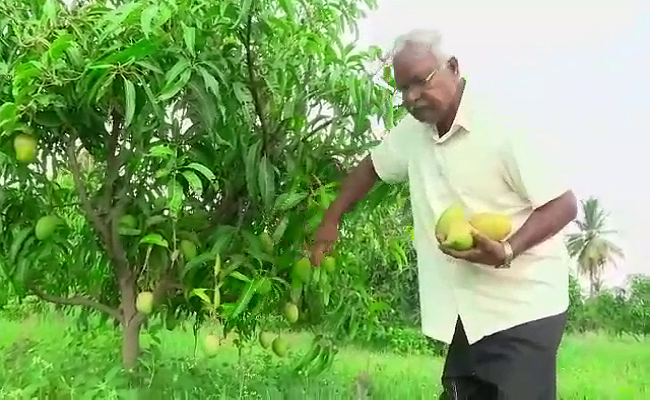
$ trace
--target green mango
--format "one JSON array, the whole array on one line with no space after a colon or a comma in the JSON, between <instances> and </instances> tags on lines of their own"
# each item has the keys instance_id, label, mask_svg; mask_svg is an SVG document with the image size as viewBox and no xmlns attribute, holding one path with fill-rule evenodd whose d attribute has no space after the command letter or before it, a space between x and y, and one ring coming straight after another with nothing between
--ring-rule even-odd
<instances>
[{"instance_id":1,"label":"green mango","mask_svg":"<svg viewBox=\"0 0 650 400\"><path fill-rule=\"evenodd\" d=\"M455 203L448 207L441 215L436 224L435 229L435 235L439 242L445 241L449 233L452 224L455 222L464 220L465 216L464 210L461 204Z\"/></svg>"},{"instance_id":2,"label":"green mango","mask_svg":"<svg viewBox=\"0 0 650 400\"><path fill-rule=\"evenodd\" d=\"M472 226L466 221L457 221L452 223L450 227L446 238L442 245L449 248L460 251L468 250L472 248L474 244L474 241L472 233Z\"/></svg>"}]
</instances>

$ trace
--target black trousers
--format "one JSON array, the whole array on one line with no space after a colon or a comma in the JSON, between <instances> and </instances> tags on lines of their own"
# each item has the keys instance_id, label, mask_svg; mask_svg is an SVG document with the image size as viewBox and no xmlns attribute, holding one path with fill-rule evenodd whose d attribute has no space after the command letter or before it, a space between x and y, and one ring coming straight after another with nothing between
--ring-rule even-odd
<instances>
[{"instance_id":1,"label":"black trousers","mask_svg":"<svg viewBox=\"0 0 650 400\"><path fill-rule=\"evenodd\" d=\"M468 344L462 321L458 319L453 339L448 351L442 378L444 392L439 399L460 400L555 400L557 396L556 380L557 371L556 366L558 349L567 321L566 312L558 315L533 321L490 335L471 345Z\"/></svg>"}]
</instances>

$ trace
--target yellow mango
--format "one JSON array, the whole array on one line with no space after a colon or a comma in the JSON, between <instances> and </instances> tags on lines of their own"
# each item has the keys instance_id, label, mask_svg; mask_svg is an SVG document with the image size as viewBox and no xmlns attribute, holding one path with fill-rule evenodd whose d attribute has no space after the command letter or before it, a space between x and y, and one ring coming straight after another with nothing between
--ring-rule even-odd
<instances>
[{"instance_id":1,"label":"yellow mango","mask_svg":"<svg viewBox=\"0 0 650 400\"><path fill-rule=\"evenodd\" d=\"M451 224L446 238L442 245L452 249L462 251L471 249L475 243L472 234L472 226L467 221L461 220L463 221L456 221Z\"/></svg>"},{"instance_id":2,"label":"yellow mango","mask_svg":"<svg viewBox=\"0 0 650 400\"><path fill-rule=\"evenodd\" d=\"M448 207L441 215L436 224L435 231L435 235L439 242L445 241L448 235L451 225L455 222L464 220L465 216L463 208L461 204L455 203Z\"/></svg>"},{"instance_id":3,"label":"yellow mango","mask_svg":"<svg viewBox=\"0 0 650 400\"><path fill-rule=\"evenodd\" d=\"M475 229L492 240L500 241L506 238L510 233L512 229L512 220L507 216L502 214L485 212L473 215L469 222Z\"/></svg>"}]
</instances>

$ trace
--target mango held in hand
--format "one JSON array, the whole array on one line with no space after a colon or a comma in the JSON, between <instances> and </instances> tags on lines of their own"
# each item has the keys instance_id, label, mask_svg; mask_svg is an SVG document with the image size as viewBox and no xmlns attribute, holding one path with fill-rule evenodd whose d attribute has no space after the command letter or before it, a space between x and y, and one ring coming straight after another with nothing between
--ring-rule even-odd
<instances>
[{"instance_id":1,"label":"mango held in hand","mask_svg":"<svg viewBox=\"0 0 650 400\"><path fill-rule=\"evenodd\" d=\"M270 332L264 331L262 331L259 336L259 340L260 344L264 349L268 349L271 345L274 339L274 335Z\"/></svg>"},{"instance_id":2,"label":"mango held in hand","mask_svg":"<svg viewBox=\"0 0 650 400\"><path fill-rule=\"evenodd\" d=\"M272 349L275 354L279 357L285 357L288 353L288 349L289 345L286 339L285 339L281 337L276 337L272 344Z\"/></svg>"},{"instance_id":3,"label":"mango held in hand","mask_svg":"<svg viewBox=\"0 0 650 400\"><path fill-rule=\"evenodd\" d=\"M136 307L137 311L143 314L148 315L152 312L153 308L153 292L145 291L138 294L136 301Z\"/></svg>"},{"instance_id":4,"label":"mango held in hand","mask_svg":"<svg viewBox=\"0 0 650 400\"><path fill-rule=\"evenodd\" d=\"M501 214L484 212L486 213L479 213L473 216L470 220L470 224L478 231L489 238L496 241L500 241L506 238L510 233L512 229L512 222L508 216Z\"/></svg>"},{"instance_id":5,"label":"mango held in hand","mask_svg":"<svg viewBox=\"0 0 650 400\"><path fill-rule=\"evenodd\" d=\"M35 235L38 240L42 241L47 239L52 236L61 221L57 216L45 216L39 219L35 227Z\"/></svg>"},{"instance_id":6,"label":"mango held in hand","mask_svg":"<svg viewBox=\"0 0 650 400\"><path fill-rule=\"evenodd\" d=\"M216 355L217 352L219 347L219 339L217 336L212 334L208 334L205 338L204 345L206 353L208 356L212 356Z\"/></svg>"},{"instance_id":7,"label":"mango held in hand","mask_svg":"<svg viewBox=\"0 0 650 400\"><path fill-rule=\"evenodd\" d=\"M443 241L442 245L449 248L460 251L468 250L472 248L474 244L474 240L472 234L472 226L466 221L462 220L453 222L449 228L449 230L445 240Z\"/></svg>"},{"instance_id":8,"label":"mango held in hand","mask_svg":"<svg viewBox=\"0 0 650 400\"><path fill-rule=\"evenodd\" d=\"M293 303L289 302L285 304L284 309L284 315L287 321L291 324L293 324L297 322L299 317L299 311L297 305Z\"/></svg>"},{"instance_id":9,"label":"mango held in hand","mask_svg":"<svg viewBox=\"0 0 650 400\"><path fill-rule=\"evenodd\" d=\"M37 148L37 143L36 139L29 135L21 134L16 136L14 140L14 148L16 155L16 159L21 162L25 162L28 163L35 160L36 156Z\"/></svg>"},{"instance_id":10,"label":"mango held in hand","mask_svg":"<svg viewBox=\"0 0 650 400\"><path fill-rule=\"evenodd\" d=\"M456 203L446 209L441 215L436 224L435 230L435 234L437 239L441 243L446 240L449 233L451 227L454 222L463 221L465 220L464 210L462 204Z\"/></svg>"},{"instance_id":11,"label":"mango held in hand","mask_svg":"<svg viewBox=\"0 0 650 400\"><path fill-rule=\"evenodd\" d=\"M303 284L308 284L311 279L312 270L311 261L307 258L302 258L294 264L293 270L292 272L294 276L300 280Z\"/></svg>"}]
</instances>

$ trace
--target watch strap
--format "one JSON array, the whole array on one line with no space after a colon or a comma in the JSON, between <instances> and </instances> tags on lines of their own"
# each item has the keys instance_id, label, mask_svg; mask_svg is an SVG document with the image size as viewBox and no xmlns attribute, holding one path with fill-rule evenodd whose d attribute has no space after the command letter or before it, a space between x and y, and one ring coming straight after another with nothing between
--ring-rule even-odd
<instances>
[{"instance_id":1,"label":"watch strap","mask_svg":"<svg viewBox=\"0 0 650 400\"><path fill-rule=\"evenodd\" d=\"M504 258L504 262L500 265L495 268L501 269L510 268L511 266L512 261L514 258L514 253L512 247L509 242L508 242L504 240L504 241L499 242L502 244L504 251L505 256Z\"/></svg>"}]
</instances>

